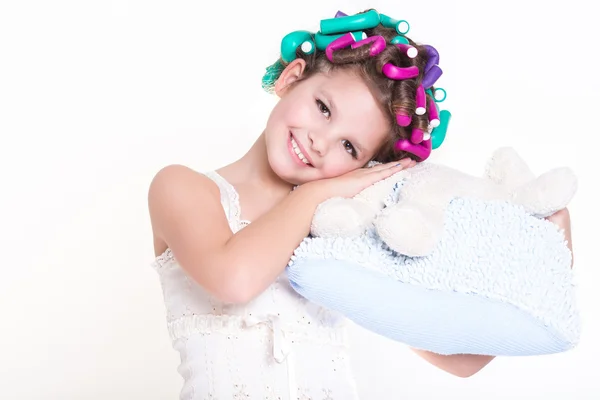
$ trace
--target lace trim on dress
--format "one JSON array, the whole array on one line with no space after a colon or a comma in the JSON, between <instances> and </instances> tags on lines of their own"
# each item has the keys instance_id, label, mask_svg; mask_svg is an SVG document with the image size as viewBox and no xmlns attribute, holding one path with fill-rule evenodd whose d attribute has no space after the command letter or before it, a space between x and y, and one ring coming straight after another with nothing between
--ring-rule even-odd
<instances>
[{"instance_id":1,"label":"lace trim on dress","mask_svg":"<svg viewBox=\"0 0 600 400\"><path fill-rule=\"evenodd\" d=\"M217 333L234 336L252 328L273 330L275 334L283 333L287 339L293 342L304 342L316 344L333 344L341 346L348 346L348 338L345 330L336 329L324 326L305 326L287 323L283 323L276 315L258 316L216 315L208 314L194 315L182 317L168 322L168 332L173 341L197 334L212 334Z\"/></svg>"},{"instance_id":2,"label":"lace trim on dress","mask_svg":"<svg viewBox=\"0 0 600 400\"><path fill-rule=\"evenodd\" d=\"M235 188L225 179L221 175L215 171L211 171L204 174L215 181L220 189L225 191L226 200L229 202L230 214L229 220L234 233L250 223L250 221L244 220L241 219L241 209L239 197L239 194Z\"/></svg>"}]
</instances>

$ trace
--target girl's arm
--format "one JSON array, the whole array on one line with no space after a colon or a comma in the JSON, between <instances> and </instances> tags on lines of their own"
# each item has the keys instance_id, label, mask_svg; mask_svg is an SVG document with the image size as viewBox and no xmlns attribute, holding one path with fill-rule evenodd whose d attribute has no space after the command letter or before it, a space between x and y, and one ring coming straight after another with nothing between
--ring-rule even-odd
<instances>
[{"instance_id":1,"label":"girl's arm","mask_svg":"<svg viewBox=\"0 0 600 400\"><path fill-rule=\"evenodd\" d=\"M263 291L283 272L294 251L309 232L313 216L317 206L328 198L336 196L351 197L365 188L399 171L405 166L413 164L407 159L402 161L354 171L336 178L310 182L299 187L269 211L235 234L231 231L221 204L219 188L211 179L184 166L175 165L164 168L157 173L150 186L148 200L153 233L166 243L183 269L206 290L222 301L233 303L246 303Z\"/></svg>"},{"instance_id":2,"label":"girl's arm","mask_svg":"<svg viewBox=\"0 0 600 400\"><path fill-rule=\"evenodd\" d=\"M570 214L568 208L565 208L545 218L557 225L560 229L564 231L565 238L568 247L571 252L572 258L571 267L573 267L574 260L573 256L573 252L571 230L571 225Z\"/></svg>"},{"instance_id":3,"label":"girl's arm","mask_svg":"<svg viewBox=\"0 0 600 400\"><path fill-rule=\"evenodd\" d=\"M478 372L495 358L494 356L476 355L463 354L451 355L446 356L423 350L411 349L417 354L433 365L449 373L459 377L466 378L471 376Z\"/></svg>"},{"instance_id":4,"label":"girl's arm","mask_svg":"<svg viewBox=\"0 0 600 400\"><path fill-rule=\"evenodd\" d=\"M454 355L446 356L422 350L412 349L421 357L433 365L443 370L459 377L470 377L479 371L494 359L494 356L474 355ZM560 229L564 230L565 237L568 247L572 251L571 224L569 210L565 208L546 218L557 225ZM574 265L572 261L571 267Z\"/></svg>"},{"instance_id":5,"label":"girl's arm","mask_svg":"<svg viewBox=\"0 0 600 400\"><path fill-rule=\"evenodd\" d=\"M151 219L154 234L164 241L171 250L180 265L193 279L214 296L227 303L245 303L262 291L283 271L294 250L308 233L312 217L318 204L326 199L321 191L300 186L269 212L234 235L231 230L222 207L218 186L206 176L183 166L174 165L162 169L155 177L150 186L148 200Z\"/></svg>"}]
</instances>

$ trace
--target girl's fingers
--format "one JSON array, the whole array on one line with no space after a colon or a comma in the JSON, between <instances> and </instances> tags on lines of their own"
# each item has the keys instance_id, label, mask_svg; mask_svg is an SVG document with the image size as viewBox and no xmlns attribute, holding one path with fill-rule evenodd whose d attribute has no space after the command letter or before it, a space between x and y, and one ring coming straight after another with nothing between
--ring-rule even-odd
<instances>
[{"instance_id":1,"label":"girl's fingers","mask_svg":"<svg viewBox=\"0 0 600 400\"><path fill-rule=\"evenodd\" d=\"M387 163L391 166L389 167L395 167L399 165L403 167L401 168L409 168L409 167L414 165L412 160L409 158L405 158L398 161L397 161L391 163Z\"/></svg>"},{"instance_id":2,"label":"girl's fingers","mask_svg":"<svg viewBox=\"0 0 600 400\"><path fill-rule=\"evenodd\" d=\"M416 165L416 161L409 158L405 158L398 161L395 161L383 164L379 164L372 167L365 169L369 172L378 172L384 170L390 169L391 168L395 170L399 170L404 168L408 168L412 167Z\"/></svg>"}]
</instances>

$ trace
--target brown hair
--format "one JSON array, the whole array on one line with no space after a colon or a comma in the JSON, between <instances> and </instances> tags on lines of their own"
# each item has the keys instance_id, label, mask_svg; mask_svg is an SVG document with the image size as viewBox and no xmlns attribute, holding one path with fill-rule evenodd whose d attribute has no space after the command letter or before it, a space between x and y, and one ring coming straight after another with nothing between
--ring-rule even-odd
<instances>
[{"instance_id":1,"label":"brown hair","mask_svg":"<svg viewBox=\"0 0 600 400\"><path fill-rule=\"evenodd\" d=\"M368 37L378 35L382 36L386 41L387 46L381 53L375 56L370 55L370 45L366 45L353 49L349 47L335 51L333 55L333 63L328 60L324 51L316 49L313 53L308 55L297 49L296 56L306 61L306 67L300 80L306 79L317 73L325 73L342 69L356 73L362 78L381 107L389 122L390 130L387 140L383 143L373 159L380 162L389 162L406 157L417 159L412 154L402 151L395 150L394 146L398 139L409 139L413 129L418 128L424 132L428 132L429 118L428 113L421 115L415 114L416 108L416 97L417 87L421 84L424 69L427 63L427 54L426 49L409 38L404 36L412 46L418 50L418 55L414 58L410 58L394 45L390 45L391 40L398 35L394 29L383 27L381 24L373 28L364 30ZM417 66L420 74L414 78L402 80L394 80L387 77L382 73L382 67L389 62L398 67L404 67ZM396 123L396 114L399 110L408 115L412 115L412 120L410 126L402 127ZM287 64L282 60L278 60L283 67ZM429 93L426 100L429 101ZM432 93L435 93L432 86Z\"/></svg>"}]
</instances>

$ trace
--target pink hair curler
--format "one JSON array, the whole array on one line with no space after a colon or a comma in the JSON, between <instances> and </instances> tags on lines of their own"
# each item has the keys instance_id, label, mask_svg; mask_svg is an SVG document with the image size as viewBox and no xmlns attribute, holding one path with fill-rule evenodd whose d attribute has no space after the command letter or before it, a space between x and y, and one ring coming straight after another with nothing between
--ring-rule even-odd
<instances>
[{"instance_id":1,"label":"pink hair curler","mask_svg":"<svg viewBox=\"0 0 600 400\"><path fill-rule=\"evenodd\" d=\"M382 68L382 72L389 78L395 80L401 80L413 78L418 77L419 73L418 67L414 66L402 68L403 67L398 67L390 63L386 63Z\"/></svg>"},{"instance_id":2,"label":"pink hair curler","mask_svg":"<svg viewBox=\"0 0 600 400\"><path fill-rule=\"evenodd\" d=\"M435 100L431 97L429 97L428 106L429 123L433 129L434 128L438 126L439 126L440 122L439 116L436 104L435 105Z\"/></svg>"},{"instance_id":3,"label":"pink hair curler","mask_svg":"<svg viewBox=\"0 0 600 400\"><path fill-rule=\"evenodd\" d=\"M396 118L398 125L399 125L403 127L409 126L412 121L412 116L406 114L402 111L400 111L396 113Z\"/></svg>"},{"instance_id":4,"label":"pink hair curler","mask_svg":"<svg viewBox=\"0 0 600 400\"><path fill-rule=\"evenodd\" d=\"M355 39L351 33L346 33L330 43L325 50L326 55L330 62L333 62L333 51L341 49L347 47L354 43L355 43Z\"/></svg>"},{"instance_id":5,"label":"pink hair curler","mask_svg":"<svg viewBox=\"0 0 600 400\"><path fill-rule=\"evenodd\" d=\"M420 160L418 161L423 161L429 157L431 153L432 149L431 140L422 141L422 142L418 144L414 144L409 141L405 139L401 139L396 142L395 146L396 150L405 151L414 155Z\"/></svg>"},{"instance_id":6,"label":"pink hair curler","mask_svg":"<svg viewBox=\"0 0 600 400\"><path fill-rule=\"evenodd\" d=\"M415 113L418 115L422 115L425 114L426 110L426 96L425 91L422 85L419 85L416 92L416 109Z\"/></svg>"},{"instance_id":7,"label":"pink hair curler","mask_svg":"<svg viewBox=\"0 0 600 400\"><path fill-rule=\"evenodd\" d=\"M424 133L421 129L415 128L412 131L411 135L410 142L414 144L418 144L422 142L424 139Z\"/></svg>"},{"instance_id":8,"label":"pink hair curler","mask_svg":"<svg viewBox=\"0 0 600 400\"><path fill-rule=\"evenodd\" d=\"M418 54L418 49L411 45L400 43L396 43L398 44L395 44L398 48L410 58L415 58Z\"/></svg>"},{"instance_id":9,"label":"pink hair curler","mask_svg":"<svg viewBox=\"0 0 600 400\"><path fill-rule=\"evenodd\" d=\"M370 48L370 55L375 56L379 54L384 50L386 46L386 42L384 38L379 35L374 35L376 36L371 36L359 41L352 44L350 48L355 49L369 43L373 43Z\"/></svg>"}]
</instances>

